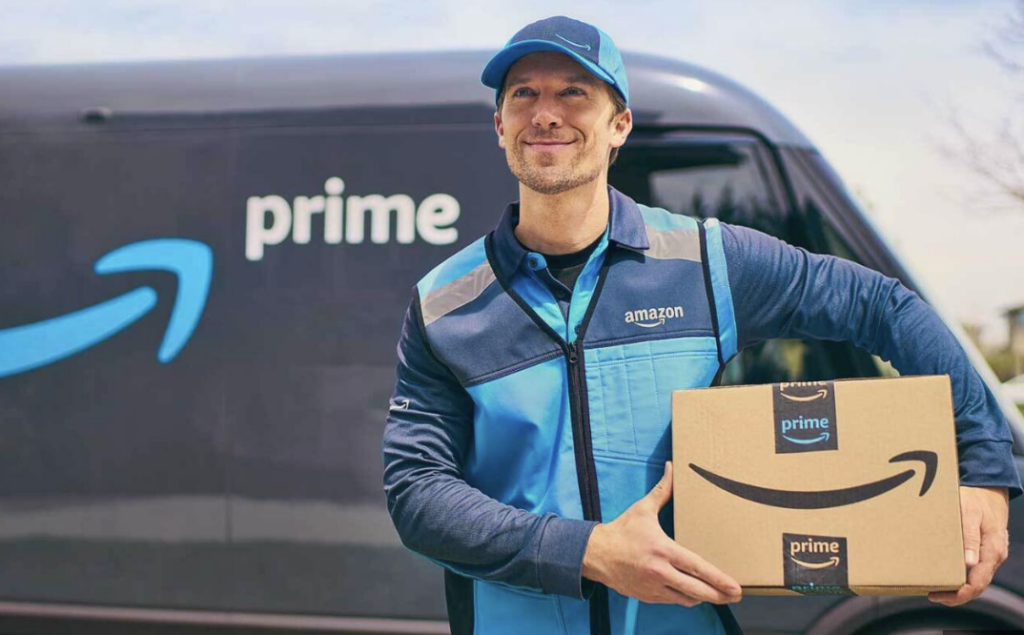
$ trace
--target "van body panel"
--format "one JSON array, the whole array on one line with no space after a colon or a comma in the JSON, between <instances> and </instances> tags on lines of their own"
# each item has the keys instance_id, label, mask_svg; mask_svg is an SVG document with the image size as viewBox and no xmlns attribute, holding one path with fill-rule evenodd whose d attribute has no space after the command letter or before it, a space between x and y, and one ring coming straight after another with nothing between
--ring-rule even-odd
<instances>
[{"instance_id":1,"label":"van body panel","mask_svg":"<svg viewBox=\"0 0 1024 635\"><path fill-rule=\"evenodd\" d=\"M345 122L345 111L352 109L383 109L407 107L427 118L433 115L451 121L454 106L462 106L463 122L489 122L476 116L477 107L494 112L495 92L479 83L479 75L493 51L456 51L452 52L355 54L320 57L262 58L108 64L0 67L0 134L36 125L70 127L101 124L123 119L185 118L200 115L254 115L271 112L321 117L339 116L335 123ZM756 130L776 144L809 147L811 142L769 104L738 83L702 67L659 56L639 53L622 53L628 72L635 125L696 125L718 127L741 127Z\"/></svg>"},{"instance_id":2,"label":"van body panel","mask_svg":"<svg viewBox=\"0 0 1024 635\"><path fill-rule=\"evenodd\" d=\"M273 615L277 628L316 629L309 615L357 621L366 632L420 632L444 625L445 603L441 569L403 547L390 523L381 489L380 439L394 377L395 346L414 283L439 262L492 229L518 189L493 134L493 92L478 82L488 51L0 68L0 273L0 329L42 322L148 286L157 294L157 306L114 336L54 364L0 378L0 600L0 614L27 616L32 605L82 606L111 611L110 623L152 619L151 613L128 618L131 609L164 611L169 624L213 624L227 616ZM642 204L749 225L815 251L853 259L919 288L804 135L762 100L725 77L679 61L625 53L637 126L608 177L613 185ZM213 283L197 328L175 360L161 364L156 355L171 315L178 281L165 271L96 275L93 264L105 254L128 244L165 236L201 241L214 251ZM725 381L755 382L880 374L876 359L841 342L771 342L743 351L726 370ZM841 598L748 598L734 609L748 631L800 632ZM1010 589L1024 588L1012 557L997 578Z\"/></svg>"}]
</instances>

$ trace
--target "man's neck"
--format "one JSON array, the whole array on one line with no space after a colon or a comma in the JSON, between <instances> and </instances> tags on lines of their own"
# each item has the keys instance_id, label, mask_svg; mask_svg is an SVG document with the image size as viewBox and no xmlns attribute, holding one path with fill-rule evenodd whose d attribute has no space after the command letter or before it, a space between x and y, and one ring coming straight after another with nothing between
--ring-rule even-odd
<instances>
[{"instance_id":1,"label":"man's neck","mask_svg":"<svg viewBox=\"0 0 1024 635\"><path fill-rule=\"evenodd\" d=\"M515 230L516 236L521 243L532 250L551 255L561 255L577 252L594 242L606 229L609 217L610 203L607 191L607 179L605 174L593 181L557 195L545 195L532 190L520 183L519 188L520 195L519 222Z\"/></svg>"}]
</instances>

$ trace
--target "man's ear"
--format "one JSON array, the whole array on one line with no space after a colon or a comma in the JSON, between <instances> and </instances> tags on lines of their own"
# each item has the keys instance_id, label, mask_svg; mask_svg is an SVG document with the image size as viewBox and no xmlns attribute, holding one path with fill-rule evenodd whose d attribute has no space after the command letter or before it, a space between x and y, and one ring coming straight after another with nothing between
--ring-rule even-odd
<instances>
[{"instance_id":1,"label":"man's ear","mask_svg":"<svg viewBox=\"0 0 1024 635\"><path fill-rule=\"evenodd\" d=\"M633 127L632 114L631 109L627 107L623 112L613 116L612 122L613 131L611 141L611 146L617 148L622 146L625 142Z\"/></svg>"},{"instance_id":2,"label":"man's ear","mask_svg":"<svg viewBox=\"0 0 1024 635\"><path fill-rule=\"evenodd\" d=\"M498 144L500 148L505 149L505 144L503 134L503 125L501 119L500 111L496 111L494 115L495 131L498 137Z\"/></svg>"}]
</instances>

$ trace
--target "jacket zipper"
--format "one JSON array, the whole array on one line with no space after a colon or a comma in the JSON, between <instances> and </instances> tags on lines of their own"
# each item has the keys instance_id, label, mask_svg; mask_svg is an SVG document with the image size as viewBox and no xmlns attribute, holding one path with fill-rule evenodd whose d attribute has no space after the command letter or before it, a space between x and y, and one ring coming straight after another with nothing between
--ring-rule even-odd
<instances>
[{"instance_id":1,"label":"jacket zipper","mask_svg":"<svg viewBox=\"0 0 1024 635\"><path fill-rule=\"evenodd\" d=\"M596 472L593 462L592 443L588 409L584 409L583 390L585 383L585 372L579 343L583 338L578 335L576 340L565 345L569 377L570 406L576 464L584 519L601 521L601 513L599 496L596 484ZM591 599L590 616L591 635L610 635L610 611L607 589L600 584L595 590Z\"/></svg>"},{"instance_id":2,"label":"jacket zipper","mask_svg":"<svg viewBox=\"0 0 1024 635\"><path fill-rule=\"evenodd\" d=\"M581 499L585 519L600 521L600 505L594 483L596 476L593 472L589 458L592 454L591 434L588 415L584 407L582 396L582 388L585 376L580 356L579 339L566 345L570 384L569 388L572 405L571 417L577 460L577 467L580 471Z\"/></svg>"}]
</instances>

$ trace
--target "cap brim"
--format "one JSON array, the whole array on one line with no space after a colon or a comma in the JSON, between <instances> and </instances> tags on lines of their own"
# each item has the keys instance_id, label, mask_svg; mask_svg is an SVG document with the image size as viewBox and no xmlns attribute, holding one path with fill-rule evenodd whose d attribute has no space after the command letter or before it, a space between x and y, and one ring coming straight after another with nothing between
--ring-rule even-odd
<instances>
[{"instance_id":1,"label":"cap brim","mask_svg":"<svg viewBox=\"0 0 1024 635\"><path fill-rule=\"evenodd\" d=\"M481 76L481 80L484 85L499 90L510 67L520 58L531 53L545 51L559 52L568 55L597 77L617 88L616 81L608 73L592 62L565 46L545 40L523 40L499 51L487 64Z\"/></svg>"}]
</instances>

